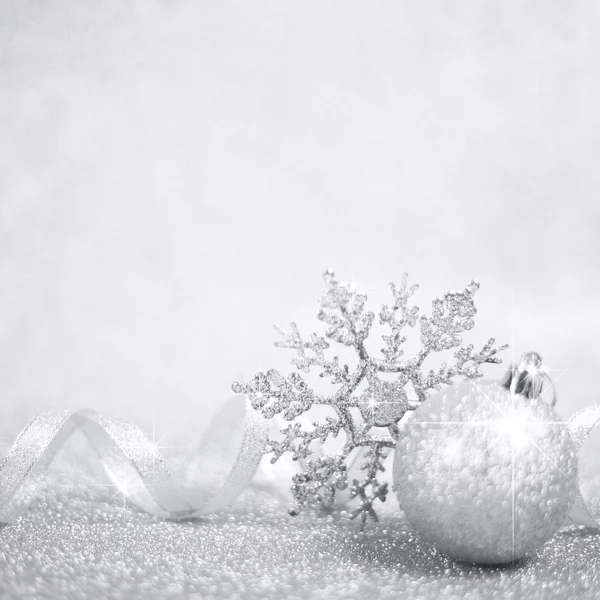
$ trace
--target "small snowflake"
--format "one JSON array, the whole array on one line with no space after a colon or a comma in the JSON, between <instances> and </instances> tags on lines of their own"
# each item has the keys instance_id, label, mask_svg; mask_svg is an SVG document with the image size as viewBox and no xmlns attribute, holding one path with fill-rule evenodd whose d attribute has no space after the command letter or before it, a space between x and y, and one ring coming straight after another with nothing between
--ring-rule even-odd
<instances>
[{"instance_id":1,"label":"small snowflake","mask_svg":"<svg viewBox=\"0 0 600 600\"><path fill-rule=\"evenodd\" d=\"M322 423L313 423L312 429L306 430L300 422L294 422L281 430L283 440L268 440L267 449L275 463L286 451L301 462L303 471L293 477L292 492L295 502L289 513L296 514L307 504L331 506L338 490L349 490L349 497L358 499L358 504L351 515L365 522L368 516L377 519L374 503L386 500L388 486L377 479L384 470L383 462L398 440L398 421L427 398L430 391L452 383L454 377L478 378L483 375L479 367L484 363L501 363L497 356L506 346L495 347L493 337L476 353L472 345L461 347L461 334L473 327L476 310L473 298L480 284L472 281L461 292L449 292L434 301L431 315L419 315L419 308L408 304L418 286L408 287L406 274L400 287L390 284L394 303L382 306L378 321L389 328L389 334L382 336L385 345L379 357L371 356L365 345L375 317L373 312L365 311L366 295L356 291L353 285L338 282L330 270L324 274L326 289L319 302L318 318L328 326L324 337L312 334L309 340L304 340L293 321L288 330L275 327L283 337L275 346L296 350L296 355L292 362L300 372L309 373L312 366L320 369L320 376L328 378L338 388L330 395L318 395L297 372L285 377L274 369L259 373L248 383L233 383L233 392L247 394L253 407L269 419L278 415L291 422L315 405L325 405L333 411ZM343 364L336 355L329 360L324 352L330 348L329 340L353 348L358 359L355 369ZM419 325L421 348L414 358L404 358L405 330ZM429 354L455 349L454 364L443 363L437 370L424 371L423 364ZM322 444L330 437L336 437L342 430L345 436L344 447L339 454L321 455ZM348 464L352 462L351 453L359 458L364 478L348 480ZM410 400L407 386L413 388L416 398ZM364 381L367 387L361 392L357 389Z\"/></svg>"}]
</instances>

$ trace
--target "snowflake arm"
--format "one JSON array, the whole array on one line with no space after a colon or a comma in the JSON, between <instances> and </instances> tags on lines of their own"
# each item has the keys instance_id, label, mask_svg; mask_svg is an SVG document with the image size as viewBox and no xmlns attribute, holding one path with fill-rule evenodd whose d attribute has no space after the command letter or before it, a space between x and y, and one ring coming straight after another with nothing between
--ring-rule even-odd
<instances>
[{"instance_id":1,"label":"snowflake arm","mask_svg":"<svg viewBox=\"0 0 600 600\"><path fill-rule=\"evenodd\" d=\"M359 505L351 512L351 518L360 517L363 525L369 516L377 522L378 518L372 504L377 500L385 502L388 490L388 483L380 483L377 479L378 472L385 472L385 468L383 462L387 456L387 449L381 444L375 442L364 455L365 461L360 467L367 472L363 480L354 479L350 487L350 498L359 497Z\"/></svg>"},{"instance_id":2,"label":"snowflake arm","mask_svg":"<svg viewBox=\"0 0 600 600\"><path fill-rule=\"evenodd\" d=\"M295 503L288 513L293 516L297 515L305 505L319 505L327 507L333 503L337 490L347 489L346 468L343 457L339 456L324 456L308 461L304 472L294 475L292 479L293 483L291 490Z\"/></svg>"},{"instance_id":3,"label":"snowflake arm","mask_svg":"<svg viewBox=\"0 0 600 600\"><path fill-rule=\"evenodd\" d=\"M444 363L437 371L430 370L424 381L424 385L426 389L430 389L439 390L442 383L450 385L454 376L463 376L470 379L475 379L483 376L480 366L485 363L499 364L502 360L495 355L499 352L507 348L507 344L494 349L495 338L490 338L486 343L481 351L475 352L472 344L461 348L453 354L457 361L454 365L450 367Z\"/></svg>"},{"instance_id":4,"label":"snowflake arm","mask_svg":"<svg viewBox=\"0 0 600 600\"><path fill-rule=\"evenodd\" d=\"M271 418L281 413L285 420L292 420L311 408L316 398L314 392L297 373L292 373L286 379L277 371L272 369L264 373L260 372L248 383L234 383L232 388L235 393L245 394L249 397L251 405L255 410L260 410L265 418Z\"/></svg>"},{"instance_id":5,"label":"snowflake arm","mask_svg":"<svg viewBox=\"0 0 600 600\"><path fill-rule=\"evenodd\" d=\"M454 376L463 376L471 378L480 378L483 374L479 368L482 363L493 363L502 362L495 355L506 348L506 345L494 348L494 338L490 338L479 353L473 353L473 346L462 347L453 354L457 362L450 368L445 362L438 371L430 371L425 377L420 368L427 356L434 352L442 352L459 346L462 341L461 334L473 328L476 310L473 298L479 287L479 282L471 281L461 292L447 292L444 296L433 301L433 309L431 315L423 315L419 320L422 348L415 359L409 365L410 378L421 402L427 398L428 391L440 389L441 384L451 384Z\"/></svg>"},{"instance_id":6,"label":"snowflake arm","mask_svg":"<svg viewBox=\"0 0 600 600\"><path fill-rule=\"evenodd\" d=\"M462 292L448 292L441 298L437 298L432 302L433 308L431 316L423 315L420 319L421 340L423 347L417 359L421 364L426 356L432 352L439 352L458 346L462 341L460 334L474 327L474 317L476 313L473 297L479 287L479 283L471 281Z\"/></svg>"},{"instance_id":7,"label":"snowflake arm","mask_svg":"<svg viewBox=\"0 0 600 600\"><path fill-rule=\"evenodd\" d=\"M296 323L291 322L289 332L278 326L274 328L285 338L281 341L275 342L275 347L295 349L298 355L291 362L300 370L306 373L310 371L311 366L322 367L321 377L332 377L332 384L345 383L349 383L350 379L349 371L347 365L340 365L338 356L334 356L332 360L327 360L324 351L330 348L329 343L322 337L312 334L310 342L302 340Z\"/></svg>"},{"instance_id":8,"label":"snowflake arm","mask_svg":"<svg viewBox=\"0 0 600 600\"><path fill-rule=\"evenodd\" d=\"M397 287L394 283L390 283L390 287L394 298L393 306L383 305L379 315L380 323L389 325L391 331L390 335L384 335L382 340L386 343L386 347L382 349L386 364L390 365L398 361L403 354L401 347L407 338L402 335L402 330L407 325L413 328L417 322L418 314L418 306L408 307L408 301L418 288L416 284L407 289L407 274L404 274L401 286Z\"/></svg>"},{"instance_id":9,"label":"snowflake arm","mask_svg":"<svg viewBox=\"0 0 600 600\"><path fill-rule=\"evenodd\" d=\"M317 315L318 319L330 326L326 332L326 337L341 344L354 347L361 359L366 359L367 355L364 343L369 334L374 318L374 312L363 312L367 296L355 290L353 286L345 283L341 283L337 281L332 271L327 270L324 275L327 287L325 294L321 297L320 302L321 309Z\"/></svg>"},{"instance_id":10,"label":"snowflake arm","mask_svg":"<svg viewBox=\"0 0 600 600\"><path fill-rule=\"evenodd\" d=\"M270 440L267 445L267 453L272 452L271 463L275 463L286 451L291 451L293 460L303 459L308 457L312 452L310 448L311 442L318 440L324 444L329 435L336 437L342 428L342 423L338 420L326 416L325 424L312 423L314 428L312 431L304 431L301 424L297 422L289 425L280 431L285 436L282 441Z\"/></svg>"}]
</instances>

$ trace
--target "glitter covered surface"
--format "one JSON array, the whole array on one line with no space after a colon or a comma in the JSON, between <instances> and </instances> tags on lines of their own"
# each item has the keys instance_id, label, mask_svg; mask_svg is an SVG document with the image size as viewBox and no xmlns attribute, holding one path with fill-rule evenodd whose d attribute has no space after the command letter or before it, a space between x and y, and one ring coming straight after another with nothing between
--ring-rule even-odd
<instances>
[{"instance_id":1,"label":"glitter covered surface","mask_svg":"<svg viewBox=\"0 0 600 600\"><path fill-rule=\"evenodd\" d=\"M365 531L346 517L319 517L307 513L293 519L285 514L284 506L266 494L249 493L227 512L201 520L176 524L91 497L89 491L78 495L41 495L22 518L1 530L2 548L0 555L0 590L3 598L195 598L396 598L400 597L421 598L596 598L600 592L600 536L579 531L559 533L535 557L505 568L480 567L452 562L417 541L391 502L379 523L371 523Z\"/></svg>"}]
</instances>

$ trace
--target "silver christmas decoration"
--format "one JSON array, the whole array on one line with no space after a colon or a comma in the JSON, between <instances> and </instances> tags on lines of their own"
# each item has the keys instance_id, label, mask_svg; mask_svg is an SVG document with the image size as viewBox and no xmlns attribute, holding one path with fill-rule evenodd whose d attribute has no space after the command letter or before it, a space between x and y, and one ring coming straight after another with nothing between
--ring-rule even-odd
<instances>
[{"instance_id":1,"label":"silver christmas decoration","mask_svg":"<svg viewBox=\"0 0 600 600\"><path fill-rule=\"evenodd\" d=\"M374 312L365 310L367 296L355 289L354 285L338 281L329 269L324 275L326 289L319 301L318 319L327 325L324 337L313 333L308 340L302 338L295 322L286 330L276 326L283 339L274 344L278 347L296 350L292 362L300 372L307 373L314 367L337 388L330 395L317 394L299 373L294 372L286 377L274 369L259 373L248 383L235 382L232 387L235 393L247 394L253 408L269 418L279 415L291 423L281 430L282 439L268 441L267 450L274 464L287 451L301 464L302 472L293 476L292 492L295 502L289 513L294 515L307 505L332 506L338 490L348 490L350 498L358 502L351 515L365 522L368 517L378 519L373 505L386 499L388 484L378 479L384 469L383 462L391 448L395 447L399 434L398 421L427 398L429 392L451 384L455 377L480 378L483 374L479 367L484 363L501 363L497 354L508 346L495 347L493 337L477 353L472 345L462 346L461 334L473 327L476 310L473 298L480 284L472 280L462 291L451 291L434 300L431 314L419 316L419 308L408 304L418 286L408 286L406 273L400 286L390 284L393 302L380 308L379 322L388 329L380 356L373 356L365 345L375 318ZM339 356L325 357L331 341L355 349L358 361L353 368L340 362ZM307 428L297 419L316 405L330 407L331 415ZM419 328L421 348L413 358L405 357L403 346L407 339L405 333L412 328ZM453 364L442 363L439 368L426 370L423 365L428 356L455 348ZM344 438L341 453L323 454L322 445L331 437L336 437L342 432ZM357 465L362 473L360 477L349 477L350 465Z\"/></svg>"}]
</instances>

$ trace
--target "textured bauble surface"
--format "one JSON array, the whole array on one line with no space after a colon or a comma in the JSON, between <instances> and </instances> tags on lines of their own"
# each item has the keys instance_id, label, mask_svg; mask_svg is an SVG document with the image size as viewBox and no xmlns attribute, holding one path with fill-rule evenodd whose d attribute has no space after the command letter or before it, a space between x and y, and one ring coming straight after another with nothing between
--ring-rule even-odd
<instances>
[{"instance_id":1,"label":"textured bauble surface","mask_svg":"<svg viewBox=\"0 0 600 600\"><path fill-rule=\"evenodd\" d=\"M398 382L379 381L369 385L360 397L359 402L359 409L363 418L368 423L377 426L387 426L399 421L409 408L406 392Z\"/></svg>"},{"instance_id":2,"label":"textured bauble surface","mask_svg":"<svg viewBox=\"0 0 600 600\"><path fill-rule=\"evenodd\" d=\"M466 381L434 395L421 405L402 426L394 460L394 486L401 507L410 523L423 539L454 559L480 563L506 563L530 554L550 538L562 525L573 502L577 487L577 461L575 444L556 413L544 402L512 394L495 383Z\"/></svg>"}]
</instances>

